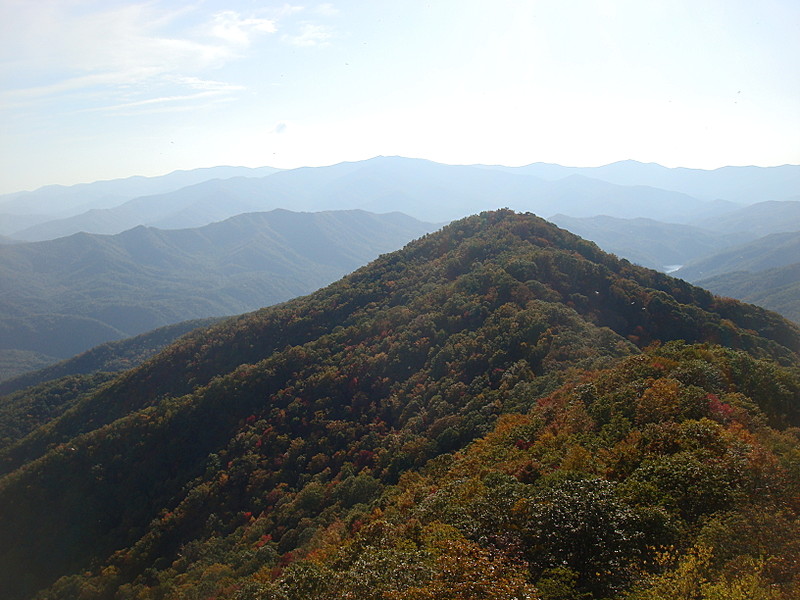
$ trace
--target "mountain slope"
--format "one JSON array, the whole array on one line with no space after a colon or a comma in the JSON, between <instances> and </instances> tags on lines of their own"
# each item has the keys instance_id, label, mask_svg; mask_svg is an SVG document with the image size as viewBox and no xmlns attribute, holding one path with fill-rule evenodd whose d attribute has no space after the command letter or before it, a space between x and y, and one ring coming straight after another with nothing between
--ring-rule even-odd
<instances>
[{"instance_id":1,"label":"mountain slope","mask_svg":"<svg viewBox=\"0 0 800 600\"><path fill-rule=\"evenodd\" d=\"M243 597L300 598L312 591L315 598L474 598L504 600L510 598L664 600L704 599L794 600L800 591L798 511L794 495L800 478L787 467L800 446L794 433L764 426L764 415L776 411L777 386L754 386L747 381L760 369L785 385L782 401L800 399L800 377L758 365L745 355L719 348L671 343L622 360L612 368L586 374L542 399L526 414L503 415L491 432L460 453L440 457L381 493L372 490L372 502L346 510L309 544L303 557L267 574L237 560L254 544L269 548L260 538L274 516L270 511L258 514L222 539L212 538L192 548L192 554L159 571L158 587L142 579L133 588L143 596L160 588L169 599L206 586L227 599L225 589L236 589ZM346 498L347 480L324 488L325 496ZM100 576L84 582L84 589L111 583L111 578ZM210 570L208 555L229 569ZM241 466L237 463L225 472L235 478ZM366 488L370 480L362 474L357 482Z\"/></svg>"},{"instance_id":2,"label":"mountain slope","mask_svg":"<svg viewBox=\"0 0 800 600\"><path fill-rule=\"evenodd\" d=\"M717 294L730 297L758 305L781 314L796 323L800 323L800 262L789 265L756 272L740 271L735 271L700 280L697 284Z\"/></svg>"},{"instance_id":3,"label":"mountain slope","mask_svg":"<svg viewBox=\"0 0 800 600\"><path fill-rule=\"evenodd\" d=\"M198 229L167 231L141 227L113 236L81 234L46 242L0 246L0 277L4 282L4 293L0 299L0 339L4 348L44 352L48 355L65 358L99 344L187 319L240 313L311 292L383 253L397 248L436 227L399 214L372 215L361 210L310 214L278 210L268 213L245 214Z\"/></svg>"},{"instance_id":4,"label":"mountain slope","mask_svg":"<svg viewBox=\"0 0 800 600\"><path fill-rule=\"evenodd\" d=\"M461 452L441 454L419 468L407 468L395 486L375 475L384 453L375 458L363 452L334 476L322 453L311 462L323 471L306 471L307 481L297 493L281 484L272 488L263 481L269 469L271 426L266 419L248 419L228 446L210 458L206 471L181 503L153 521L142 541L116 555L101 569L61 579L43 597L49 600L114 597L180 599L188 597L214 597L227 600L328 598L404 599L473 598L504 600L510 598L638 600L730 599L794 600L800 590L800 524L796 499L800 478L794 466L800 445L792 428L782 431L766 425L766 420L791 410L797 424L800 374L719 346L670 343L618 361L612 368L580 373L562 387L534 402L527 414L504 414L490 431ZM199 534L180 549L177 560L162 560L129 583L130 568L182 523L204 516L197 508L214 511ZM425 446L402 440L389 444L388 454L407 457ZM311 448L294 438L281 471L290 470L297 453ZM329 434L352 433L337 422ZM269 489L262 501L253 491Z\"/></svg>"},{"instance_id":5,"label":"mountain slope","mask_svg":"<svg viewBox=\"0 0 800 600\"><path fill-rule=\"evenodd\" d=\"M41 369L53 364L59 362L58 358L31 351L8 349L0 349L0 382L9 379L30 371Z\"/></svg>"},{"instance_id":6,"label":"mountain slope","mask_svg":"<svg viewBox=\"0 0 800 600\"><path fill-rule=\"evenodd\" d=\"M713 255L692 261L674 273L675 276L694 282L728 273L740 271L757 272L768 269L786 266L796 262L800 254L800 231L771 234L747 243L727 248Z\"/></svg>"},{"instance_id":7,"label":"mountain slope","mask_svg":"<svg viewBox=\"0 0 800 600\"><path fill-rule=\"evenodd\" d=\"M724 234L687 225L660 222L650 219L621 219L605 216L585 218L575 218L560 214L549 218L552 222L598 244L602 249L646 267L664 271L667 266L682 265L694 259L716 253L726 247L740 244L748 239L748 233Z\"/></svg>"},{"instance_id":8,"label":"mountain slope","mask_svg":"<svg viewBox=\"0 0 800 600\"><path fill-rule=\"evenodd\" d=\"M73 408L0 454L5 475L0 482L0 584L10 599L23 598L61 576L85 570L92 561L106 562L115 551L106 584L79 592L86 598L109 598L122 589L191 553L200 541L232 533L254 515L271 515L244 561L255 561L270 570L278 553L287 555L314 537L334 516L336 500L323 492L328 483L350 481L349 507L366 500L403 474L490 431L498 413L527 409L576 370L608 365L654 340L716 341L797 366L800 330L771 313L732 301L722 301L682 281L617 260L590 244L533 216L500 211L460 221L386 256L315 294L231 320L175 344L160 355L82 398ZM77 598L80 574L61 581L53 593ZM798 407L789 403L775 421L797 423ZM362 473L358 484L347 478Z\"/></svg>"},{"instance_id":9,"label":"mountain slope","mask_svg":"<svg viewBox=\"0 0 800 600\"><path fill-rule=\"evenodd\" d=\"M742 232L748 235L764 236L775 233L796 231L800 230L800 200L787 200L785 201L769 201L761 202L712 218L699 221L698 226L715 231L731 233Z\"/></svg>"},{"instance_id":10,"label":"mountain slope","mask_svg":"<svg viewBox=\"0 0 800 600\"><path fill-rule=\"evenodd\" d=\"M80 400L85 393L90 392L114 377L116 373L133 368L156 354L180 337L220 321L218 318L188 321L164 327L127 339L101 345L70 359L0 383L0 448L4 448L24 437L32 431L58 417Z\"/></svg>"},{"instance_id":11,"label":"mountain slope","mask_svg":"<svg viewBox=\"0 0 800 600\"><path fill-rule=\"evenodd\" d=\"M154 355L181 336L195 329L215 323L220 318L210 318L186 321L166 326L122 340L102 344L69 359L48 365L40 369L4 379L0 383L0 397L28 387L63 377L100 372L117 372L132 368Z\"/></svg>"}]
</instances>

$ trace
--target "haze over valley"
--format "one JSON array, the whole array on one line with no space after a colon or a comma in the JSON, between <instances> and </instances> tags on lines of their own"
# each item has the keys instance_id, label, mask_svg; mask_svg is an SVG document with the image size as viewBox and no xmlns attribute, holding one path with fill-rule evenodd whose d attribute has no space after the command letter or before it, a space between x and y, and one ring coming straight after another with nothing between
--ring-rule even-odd
<instances>
[{"instance_id":1,"label":"haze over valley","mask_svg":"<svg viewBox=\"0 0 800 600\"><path fill-rule=\"evenodd\" d=\"M173 173L155 178L136 177L69 186L49 186L35 191L0 196L0 214L5 234L0 250L2 274L7 292L2 296L0 370L6 379L72 356L104 343L189 319L230 316L312 292L387 251L391 251L453 219L502 206L542 215L624 259L695 282L706 282L713 291L752 301L794 320L800 319L800 303L796 295L800 201L792 199L800 186L800 167L697 169L674 169L630 161L585 170L541 163L517 168L485 165L457 166L400 157L378 157L365 161L291 170L223 167ZM16 224L34 219L38 223L15 231Z\"/></svg>"}]
</instances>

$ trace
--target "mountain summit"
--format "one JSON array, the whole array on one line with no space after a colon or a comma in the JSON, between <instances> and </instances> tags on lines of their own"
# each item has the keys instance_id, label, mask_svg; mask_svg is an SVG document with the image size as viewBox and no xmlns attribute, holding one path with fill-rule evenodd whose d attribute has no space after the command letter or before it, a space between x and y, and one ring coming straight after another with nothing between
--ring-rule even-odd
<instances>
[{"instance_id":1,"label":"mountain summit","mask_svg":"<svg viewBox=\"0 0 800 600\"><path fill-rule=\"evenodd\" d=\"M177 342L152 360L80 396L69 410L0 452L4 476L0 481L0 587L8 599L26 598L47 587L42 598L177 598L182 585L200 597L247 598L245 584L264 587L297 559L324 545L337 526L355 533L370 516L368 507L388 486L411 481L406 475L440 460L493 431L500 414L532 410L562 385L594 370L610 368L641 353L646 346L673 341L720 344L756 378L768 363L777 375L800 362L800 330L771 312L715 296L667 275L635 266L533 215L501 210L460 220L378 260L314 294L232 319ZM765 418L777 426L800 422L792 380L786 379L787 399L778 395ZM703 399L696 407L697 419L710 403L701 387L718 376L703 361L714 354L710 349L687 367ZM421 528L417 543L456 553L455 546L436 545ZM315 597L314 588L298 585L288 597ZM437 575L410 574L434 585ZM438 529L441 542L455 536ZM520 486L533 480L530 475L516 479ZM482 544L477 532L468 544ZM603 486L591 492L606 498Z\"/></svg>"}]
</instances>

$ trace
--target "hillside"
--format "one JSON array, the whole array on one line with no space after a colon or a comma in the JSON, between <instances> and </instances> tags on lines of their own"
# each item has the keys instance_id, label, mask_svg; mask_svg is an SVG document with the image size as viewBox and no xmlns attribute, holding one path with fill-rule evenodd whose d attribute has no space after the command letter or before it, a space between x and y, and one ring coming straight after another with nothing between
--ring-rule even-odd
<instances>
[{"instance_id":1,"label":"hillside","mask_svg":"<svg viewBox=\"0 0 800 600\"><path fill-rule=\"evenodd\" d=\"M719 275L698 281L698 285L710 290L716 294L730 297L758 305L781 314L796 323L800 323L800 262L785 266L756 272L736 271Z\"/></svg>"},{"instance_id":2,"label":"hillside","mask_svg":"<svg viewBox=\"0 0 800 600\"><path fill-rule=\"evenodd\" d=\"M743 271L756 273L763 270L787 266L796 262L800 254L800 230L795 232L777 233L765 236L752 241L727 248L715 254L692 261L673 274L688 281L696 282L728 273Z\"/></svg>"},{"instance_id":3,"label":"hillside","mask_svg":"<svg viewBox=\"0 0 800 600\"><path fill-rule=\"evenodd\" d=\"M83 395L115 377L117 373L136 367L159 352L182 336L206 327L221 320L217 318L188 321L164 327L120 341L106 343L72 358L23 375L0 382L0 448L4 448L28 435L31 431L57 418L81 399Z\"/></svg>"},{"instance_id":4,"label":"hillside","mask_svg":"<svg viewBox=\"0 0 800 600\"><path fill-rule=\"evenodd\" d=\"M778 466L791 458L796 439L766 428L800 424L798 365L800 330L770 312L713 296L686 283L608 256L595 246L534 216L498 211L455 222L309 296L229 320L179 342L151 360L92 391L84 388L71 410L0 453L4 476L0 481L0 585L9 600L30 597L35 590L53 585L41 598L348 598L438 598L449 585L483 585L500 598L519 590L571 584L597 598L631 584L606 574L647 566L653 543L685 543L698 519L725 515L735 499L758 497L782 507L775 521L797 519L778 482L796 471ZM536 530L559 516L540 509L569 491L576 498L598 498L603 511L622 519L607 552L585 563L549 554L562 546L556 533L543 548ZM502 446L483 463L501 472L512 458L516 466L494 476L476 463L463 463L470 485L449 455L486 434ZM722 343L736 351L701 347L636 357L647 344L676 340ZM701 464L705 498L679 496L683 483L672 484L672 469L690 479ZM385 526L371 505L385 490L383 515L420 506ZM499 414L531 411L531 422L510 430ZM424 466L441 481L440 492L426 488L417 471ZM561 464L590 482L573 486L556 472ZM528 523L522 547L514 537L512 514ZM602 540L606 519L591 517ZM775 490L772 496L757 494L753 485ZM465 460L489 446L478 442ZM621 496L616 483L633 478ZM527 452L528 461L501 453ZM606 377L590 371L611 368Z\"/></svg>"},{"instance_id":5,"label":"hillside","mask_svg":"<svg viewBox=\"0 0 800 600\"><path fill-rule=\"evenodd\" d=\"M800 227L800 201L793 199L793 200L761 202L735 210L723 215L717 215L712 218L700 220L697 225L714 231L731 233L742 232L748 235L763 236L775 233L798 231Z\"/></svg>"},{"instance_id":6,"label":"hillside","mask_svg":"<svg viewBox=\"0 0 800 600\"><path fill-rule=\"evenodd\" d=\"M267 213L245 214L198 229L168 231L139 227L114 236L80 234L45 242L0 246L0 276L5 290L0 300L0 343L3 348L39 352L56 358L67 358L99 344L188 319L237 314L314 291L384 253L395 249L436 227L399 214L374 215L359 210L308 214L278 210Z\"/></svg>"},{"instance_id":7,"label":"hillside","mask_svg":"<svg viewBox=\"0 0 800 600\"><path fill-rule=\"evenodd\" d=\"M186 321L158 328L151 331L121 340L102 344L64 361L59 361L55 364L49 364L40 369L0 380L0 396L8 394L35 385L63 377L101 372L118 372L137 366L147 359L152 357L181 336L195 329L211 325L221 318L209 318Z\"/></svg>"},{"instance_id":8,"label":"hillside","mask_svg":"<svg viewBox=\"0 0 800 600\"><path fill-rule=\"evenodd\" d=\"M613 368L590 373L540 399L527 414L502 415L492 430L461 453L444 455L382 490L369 475L319 486L320 495L346 507L350 489L358 484L362 502L331 522L308 544L306 556L268 574L249 566L215 570L203 557L216 551L217 564L236 565L251 547L270 547L260 541L278 510L256 513L223 539L210 539L159 573L158 587L141 582L129 588L143 594L156 589L200 589L200 582L222 594L235 589L244 598L379 598L429 600L437 598L528 599L618 598L628 600L792 600L800 590L800 525L795 494L800 479L790 471L800 444L794 431L780 432L764 425L764 413L774 410L775 387L767 391L746 384L754 364L741 354L716 348L670 344L621 361ZM798 401L800 377L763 371L787 385L785 398ZM227 472L234 479L244 462L235 461ZM98 586L102 577L86 582Z\"/></svg>"},{"instance_id":9,"label":"hillside","mask_svg":"<svg viewBox=\"0 0 800 600\"><path fill-rule=\"evenodd\" d=\"M0 349L0 382L32 370L42 369L59 361L59 359L36 352L23 350L5 349Z\"/></svg>"},{"instance_id":10,"label":"hillside","mask_svg":"<svg viewBox=\"0 0 800 600\"><path fill-rule=\"evenodd\" d=\"M558 214L548 219L562 227L596 243L604 250L643 266L664 271L668 266L683 265L692 260L714 254L726 247L740 244L748 239L749 233L724 234L688 225L661 222L650 219L622 219L606 216L576 218Z\"/></svg>"}]
</instances>

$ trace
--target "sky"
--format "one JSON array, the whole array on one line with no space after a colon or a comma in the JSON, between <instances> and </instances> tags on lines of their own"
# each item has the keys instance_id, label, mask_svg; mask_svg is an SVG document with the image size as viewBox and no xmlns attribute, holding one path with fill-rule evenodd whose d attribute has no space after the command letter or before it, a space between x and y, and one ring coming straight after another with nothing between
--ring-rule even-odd
<instances>
[{"instance_id":1,"label":"sky","mask_svg":"<svg viewBox=\"0 0 800 600\"><path fill-rule=\"evenodd\" d=\"M791 0L351 0L300 4L245 0L146 1L88 0L0 0L0 194L41 187L221 165L293 167L318 166L385 155L401 155L452 164L523 164L547 162L573 166L595 166L626 159L704 169L733 165L800 164L800 1Z\"/></svg>"}]
</instances>

